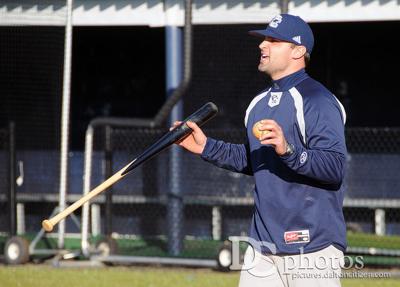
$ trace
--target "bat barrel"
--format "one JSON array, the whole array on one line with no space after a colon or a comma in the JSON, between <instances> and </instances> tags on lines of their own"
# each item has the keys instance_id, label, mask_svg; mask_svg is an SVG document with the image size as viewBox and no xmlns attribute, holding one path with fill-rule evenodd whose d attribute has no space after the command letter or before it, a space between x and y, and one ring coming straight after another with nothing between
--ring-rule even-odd
<instances>
[{"instance_id":1,"label":"bat barrel","mask_svg":"<svg viewBox=\"0 0 400 287\"><path fill-rule=\"evenodd\" d=\"M198 110L183 121L184 125L190 130L191 133L191 129L185 124L188 120L189 121L195 122L198 126L201 126L211 119L216 115L218 111L218 107L213 103L209 102L204 105Z\"/></svg>"},{"instance_id":2,"label":"bat barrel","mask_svg":"<svg viewBox=\"0 0 400 287\"><path fill-rule=\"evenodd\" d=\"M164 135L157 141L136 158L122 173L123 176L144 162L150 159L155 156L166 148L190 134L193 131L187 126L186 122L189 121L195 122L199 126L201 126L216 115L218 111L217 107L213 102L209 102L204 105L198 110L194 113L188 117L178 126Z\"/></svg>"}]
</instances>

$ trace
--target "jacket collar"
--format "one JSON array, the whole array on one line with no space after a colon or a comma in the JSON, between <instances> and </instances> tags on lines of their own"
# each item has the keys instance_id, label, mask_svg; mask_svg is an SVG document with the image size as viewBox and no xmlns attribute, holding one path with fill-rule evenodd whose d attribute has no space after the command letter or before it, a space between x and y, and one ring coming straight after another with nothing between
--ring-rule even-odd
<instances>
[{"instance_id":1,"label":"jacket collar","mask_svg":"<svg viewBox=\"0 0 400 287\"><path fill-rule=\"evenodd\" d=\"M272 80L271 85L271 91L284 91L288 90L294 86L295 86L300 82L309 77L304 68L296 72L277 80Z\"/></svg>"}]
</instances>

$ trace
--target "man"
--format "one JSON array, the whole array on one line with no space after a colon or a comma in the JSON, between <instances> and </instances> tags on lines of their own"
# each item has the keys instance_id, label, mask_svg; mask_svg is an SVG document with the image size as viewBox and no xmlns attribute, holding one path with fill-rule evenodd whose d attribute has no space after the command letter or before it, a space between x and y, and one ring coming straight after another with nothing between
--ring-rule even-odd
<instances>
[{"instance_id":1,"label":"man","mask_svg":"<svg viewBox=\"0 0 400 287\"><path fill-rule=\"evenodd\" d=\"M283 14L275 17L265 30L249 31L253 35L261 36L259 71L268 74L272 80L268 88L252 100L246 112L245 120L248 142L244 144L232 144L208 138L195 123L187 123L194 132L179 145L200 156L205 160L223 168L242 173L253 175L255 179L255 208L251 224L250 237L255 241L261 243L255 252L247 251L240 279L239 286L340 286L340 262L346 247L346 231L342 208L344 193L343 184L346 150L344 134L345 112L339 101L321 84L314 80L304 71L313 48L314 40L313 34L308 24L299 17L287 14ZM266 132L259 139L252 134L253 125L261 120L262 124L259 129Z\"/></svg>"}]
</instances>

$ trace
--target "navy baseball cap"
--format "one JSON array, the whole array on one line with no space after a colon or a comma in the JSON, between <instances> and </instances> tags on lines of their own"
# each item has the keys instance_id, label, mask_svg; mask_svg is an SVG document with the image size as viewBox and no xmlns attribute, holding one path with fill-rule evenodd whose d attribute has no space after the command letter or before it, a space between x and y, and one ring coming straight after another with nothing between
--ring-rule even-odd
<instances>
[{"instance_id":1,"label":"navy baseball cap","mask_svg":"<svg viewBox=\"0 0 400 287\"><path fill-rule=\"evenodd\" d=\"M308 53L310 54L313 48L314 42L314 38L313 33L309 25L302 19L298 16L287 14L281 14L274 17L269 24L265 30L255 30L249 31L249 34L256 36L266 37L267 36L280 40L292 43L296 45L301 45L305 46Z\"/></svg>"}]
</instances>

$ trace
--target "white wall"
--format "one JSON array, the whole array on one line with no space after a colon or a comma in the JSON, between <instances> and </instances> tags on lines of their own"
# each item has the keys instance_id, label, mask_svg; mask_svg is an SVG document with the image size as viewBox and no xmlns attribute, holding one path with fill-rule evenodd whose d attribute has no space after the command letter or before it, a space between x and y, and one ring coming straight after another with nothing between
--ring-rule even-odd
<instances>
[{"instance_id":1,"label":"white wall","mask_svg":"<svg viewBox=\"0 0 400 287\"><path fill-rule=\"evenodd\" d=\"M74 0L73 25L143 25L150 26L183 25L183 0L100 0ZM301 16L309 22L365 21L386 20L400 20L400 0L347 0L343 1L329 0L292 0L289 5L289 12ZM269 0L262 1L242 0L193 0L193 24L229 24L252 23L266 23L275 15L279 13L279 1ZM25 0L22 5L19 0L1 0L0 5L0 25L18 24L23 25L64 25L66 11L64 5L65 1L59 0Z\"/></svg>"},{"instance_id":2,"label":"white wall","mask_svg":"<svg viewBox=\"0 0 400 287\"><path fill-rule=\"evenodd\" d=\"M295 0L289 3L289 9L290 13L301 16L307 21L312 22L342 22L365 21L396 20L400 20L400 1L394 0L347 0L343 1L327 0L315 0L307 1Z\"/></svg>"}]
</instances>

